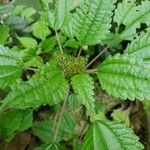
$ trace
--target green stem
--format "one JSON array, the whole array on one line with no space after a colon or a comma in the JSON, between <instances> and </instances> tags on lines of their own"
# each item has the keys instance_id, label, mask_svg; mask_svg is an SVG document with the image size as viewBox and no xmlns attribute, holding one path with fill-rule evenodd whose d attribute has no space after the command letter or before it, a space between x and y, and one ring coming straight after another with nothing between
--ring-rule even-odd
<instances>
[{"instance_id":1,"label":"green stem","mask_svg":"<svg viewBox=\"0 0 150 150\"><path fill-rule=\"evenodd\" d=\"M55 31L56 36L59 47L61 54L64 54L63 51L60 40L59 36L57 31Z\"/></svg>"},{"instance_id":2,"label":"green stem","mask_svg":"<svg viewBox=\"0 0 150 150\"><path fill-rule=\"evenodd\" d=\"M59 117L56 128L54 135L53 141L55 144L57 137L58 133L61 122L63 113L65 109L66 104L69 96L69 93L70 89L68 89L68 91L66 95L65 100L64 100L62 108L60 112Z\"/></svg>"},{"instance_id":3,"label":"green stem","mask_svg":"<svg viewBox=\"0 0 150 150\"><path fill-rule=\"evenodd\" d=\"M77 58L79 59L83 48L82 46L79 50L79 52Z\"/></svg>"}]
</instances>

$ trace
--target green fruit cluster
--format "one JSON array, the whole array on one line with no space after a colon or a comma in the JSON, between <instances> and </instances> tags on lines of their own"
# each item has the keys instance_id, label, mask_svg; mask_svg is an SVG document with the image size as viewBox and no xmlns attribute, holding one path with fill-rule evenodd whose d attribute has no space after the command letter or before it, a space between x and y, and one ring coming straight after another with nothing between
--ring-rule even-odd
<instances>
[{"instance_id":1,"label":"green fruit cluster","mask_svg":"<svg viewBox=\"0 0 150 150\"><path fill-rule=\"evenodd\" d=\"M73 56L69 55L67 55L57 54L59 53L55 54L56 60L59 67L62 68L65 74L65 75L69 76L73 76L72 75L80 73L85 71L85 67L88 61L88 58L86 57L87 58L83 57L77 58Z\"/></svg>"}]
</instances>

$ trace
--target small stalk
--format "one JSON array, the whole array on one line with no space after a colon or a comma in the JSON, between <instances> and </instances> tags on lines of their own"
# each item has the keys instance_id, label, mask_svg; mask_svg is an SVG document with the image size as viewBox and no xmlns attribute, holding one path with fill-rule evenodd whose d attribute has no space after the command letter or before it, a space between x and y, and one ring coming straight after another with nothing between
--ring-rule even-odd
<instances>
[{"instance_id":1,"label":"small stalk","mask_svg":"<svg viewBox=\"0 0 150 150\"><path fill-rule=\"evenodd\" d=\"M97 70L98 69L89 69L91 70L86 70L86 73L93 74L95 74Z\"/></svg>"}]
</instances>

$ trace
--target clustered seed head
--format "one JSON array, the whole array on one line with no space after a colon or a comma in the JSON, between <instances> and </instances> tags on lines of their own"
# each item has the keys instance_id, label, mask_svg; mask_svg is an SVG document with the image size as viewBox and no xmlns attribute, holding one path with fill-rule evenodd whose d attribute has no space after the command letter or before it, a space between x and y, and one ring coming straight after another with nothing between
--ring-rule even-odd
<instances>
[{"instance_id":1,"label":"clustered seed head","mask_svg":"<svg viewBox=\"0 0 150 150\"><path fill-rule=\"evenodd\" d=\"M85 67L88 61L88 57L83 57L77 58L73 56L69 55L67 55L57 54L59 53L55 54L56 60L59 67L62 68L65 74L65 75L69 76L73 76L72 75L80 73L85 71Z\"/></svg>"}]
</instances>

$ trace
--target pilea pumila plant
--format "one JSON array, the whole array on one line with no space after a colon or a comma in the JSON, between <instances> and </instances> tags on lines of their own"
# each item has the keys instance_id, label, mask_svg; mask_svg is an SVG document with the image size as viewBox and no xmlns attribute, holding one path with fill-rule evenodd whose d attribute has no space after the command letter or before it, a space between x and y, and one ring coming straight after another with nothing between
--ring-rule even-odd
<instances>
[{"instance_id":1,"label":"pilea pumila plant","mask_svg":"<svg viewBox=\"0 0 150 150\"><path fill-rule=\"evenodd\" d=\"M37 11L33 8L21 5L13 7L14 2L0 7L1 24L0 29L1 36L0 41L0 88L2 93L0 111L0 134L1 140L10 141L14 137L16 133L26 131L27 129L32 130L34 136L38 137L42 142L40 146L33 149L50 150L57 149L94 150L141 150L145 147L139 142L139 138L134 133L131 126L128 126L129 119L123 123L113 119L112 121L107 119L101 105L97 105L97 98L94 93L102 88L107 93L121 102L128 100L135 101L135 100L143 102L150 100L150 32L149 28L150 24L150 1L146 0L141 1L131 0L124 0L120 1L114 0L85 0L81 1L71 0L40 0L41 9ZM42 113L33 119L33 114L39 113L42 109L47 110L46 114ZM74 111L80 107L82 111ZM127 43L124 47L121 42ZM83 125L81 120L85 120ZM82 126L84 130L78 128Z\"/></svg>"}]
</instances>

